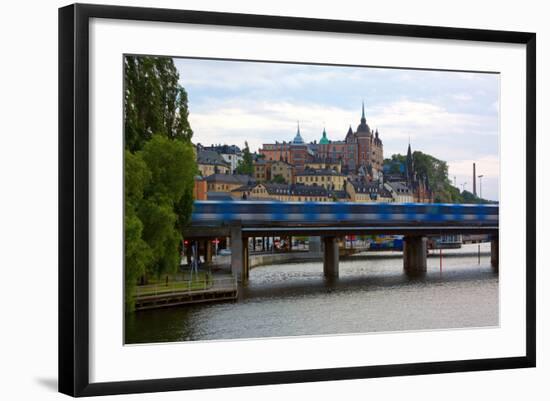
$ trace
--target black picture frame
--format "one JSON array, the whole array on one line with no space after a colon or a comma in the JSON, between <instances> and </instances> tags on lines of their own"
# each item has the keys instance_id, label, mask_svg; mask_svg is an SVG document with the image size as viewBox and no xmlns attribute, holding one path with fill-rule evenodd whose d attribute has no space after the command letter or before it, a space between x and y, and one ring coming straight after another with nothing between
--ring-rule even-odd
<instances>
[{"instance_id":1,"label":"black picture frame","mask_svg":"<svg viewBox=\"0 0 550 401\"><path fill-rule=\"evenodd\" d=\"M59 391L72 396L84 396L244 386L412 375L534 367L536 362L536 317L535 312L536 248L535 159L536 129L536 34L532 33L364 22L211 12L80 4L59 8ZM222 375L95 383L89 382L89 182L88 178L89 168L89 99L89 22L91 18L150 21L227 26L377 35L524 44L526 48L526 186L527 217L526 226L526 352L524 356L515 357L388 365Z\"/></svg>"}]
</instances>

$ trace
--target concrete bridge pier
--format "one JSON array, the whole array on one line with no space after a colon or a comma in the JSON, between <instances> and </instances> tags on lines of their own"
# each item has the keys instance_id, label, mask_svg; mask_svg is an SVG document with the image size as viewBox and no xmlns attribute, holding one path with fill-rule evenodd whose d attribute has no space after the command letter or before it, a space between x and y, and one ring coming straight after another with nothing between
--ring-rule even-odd
<instances>
[{"instance_id":1,"label":"concrete bridge pier","mask_svg":"<svg viewBox=\"0 0 550 401\"><path fill-rule=\"evenodd\" d=\"M499 270L499 241L498 237L496 237L491 239L491 265L494 270L494 271L498 272Z\"/></svg>"},{"instance_id":2,"label":"concrete bridge pier","mask_svg":"<svg viewBox=\"0 0 550 401\"><path fill-rule=\"evenodd\" d=\"M242 236L242 228L239 226L232 226L230 230L231 237L231 270L234 277L241 283L246 283L248 279L249 267L249 257L248 238Z\"/></svg>"},{"instance_id":3,"label":"concrete bridge pier","mask_svg":"<svg viewBox=\"0 0 550 401\"><path fill-rule=\"evenodd\" d=\"M206 239L204 244L205 254L205 264L211 264L212 262L213 251L212 247L212 243L210 239Z\"/></svg>"},{"instance_id":4,"label":"concrete bridge pier","mask_svg":"<svg viewBox=\"0 0 550 401\"><path fill-rule=\"evenodd\" d=\"M312 253L317 253L321 252L321 241L320 237L316 236L310 236L309 239L308 244L309 242L309 252Z\"/></svg>"},{"instance_id":5,"label":"concrete bridge pier","mask_svg":"<svg viewBox=\"0 0 550 401\"><path fill-rule=\"evenodd\" d=\"M410 274L421 274L427 271L427 237L421 236L405 236L403 243L403 254L404 270Z\"/></svg>"},{"instance_id":6,"label":"concrete bridge pier","mask_svg":"<svg viewBox=\"0 0 550 401\"><path fill-rule=\"evenodd\" d=\"M338 278L339 274L339 255L338 242L336 237L323 237L324 250L324 254L323 265L324 276L329 279Z\"/></svg>"},{"instance_id":7,"label":"concrete bridge pier","mask_svg":"<svg viewBox=\"0 0 550 401\"><path fill-rule=\"evenodd\" d=\"M249 238L244 238L243 241L244 246L243 247L243 251L242 255L243 264L241 278L241 282L245 284L248 282L249 276L250 265L249 260Z\"/></svg>"}]
</instances>

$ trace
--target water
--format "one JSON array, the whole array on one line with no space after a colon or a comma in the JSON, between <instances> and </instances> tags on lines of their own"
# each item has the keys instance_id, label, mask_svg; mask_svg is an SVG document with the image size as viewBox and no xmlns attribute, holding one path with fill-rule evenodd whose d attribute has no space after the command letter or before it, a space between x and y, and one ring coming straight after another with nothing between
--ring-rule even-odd
<instances>
[{"instance_id":1,"label":"water","mask_svg":"<svg viewBox=\"0 0 550 401\"><path fill-rule=\"evenodd\" d=\"M193 305L139 312L126 317L126 343L146 343L197 340L208 340L369 332L498 326L498 274L491 269L489 256L482 254L479 266L477 254L464 255L470 252L477 252L477 245L469 245L460 250L461 256L445 256L441 273L439 257L429 257L427 274L421 278L409 278L403 272L401 255L397 253L388 258L374 257L340 262L340 278L333 283L323 279L321 262L296 263L257 267L251 270L249 285L240 291L239 302ZM488 251L487 245L482 245L482 250Z\"/></svg>"}]
</instances>

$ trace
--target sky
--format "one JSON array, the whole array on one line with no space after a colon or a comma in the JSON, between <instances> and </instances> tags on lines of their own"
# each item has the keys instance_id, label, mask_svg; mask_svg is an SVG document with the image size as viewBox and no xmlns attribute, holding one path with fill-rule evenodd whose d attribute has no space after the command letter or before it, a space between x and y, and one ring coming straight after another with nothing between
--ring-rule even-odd
<instances>
[{"instance_id":1,"label":"sky","mask_svg":"<svg viewBox=\"0 0 550 401\"><path fill-rule=\"evenodd\" d=\"M410 140L412 151L419 150L446 161L449 167L449 179L460 189L472 190L472 163L476 162L476 174L482 176L482 197L494 200L499 200L499 74L358 67L175 58L174 61L180 76L180 84L186 89L189 99L189 120L194 133L193 142L205 145L216 144L235 144L242 148L247 140L252 151L257 151L263 143L290 141L295 137L298 120L301 134L306 142L320 139L325 127L329 140L343 140L350 125L355 130L361 119L361 106L364 101L367 124L373 129L378 129L384 148L385 159L396 153L405 154Z\"/></svg>"}]
</instances>

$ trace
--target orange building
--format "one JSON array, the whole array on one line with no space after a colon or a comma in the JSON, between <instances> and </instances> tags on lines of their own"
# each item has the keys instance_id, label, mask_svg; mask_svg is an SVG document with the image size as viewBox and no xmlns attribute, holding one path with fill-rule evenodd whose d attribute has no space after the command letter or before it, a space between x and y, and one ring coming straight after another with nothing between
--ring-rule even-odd
<instances>
[{"instance_id":1,"label":"orange building","mask_svg":"<svg viewBox=\"0 0 550 401\"><path fill-rule=\"evenodd\" d=\"M197 176L194 180L194 185L193 196L194 200L207 200L207 184L206 180L199 176Z\"/></svg>"}]
</instances>

